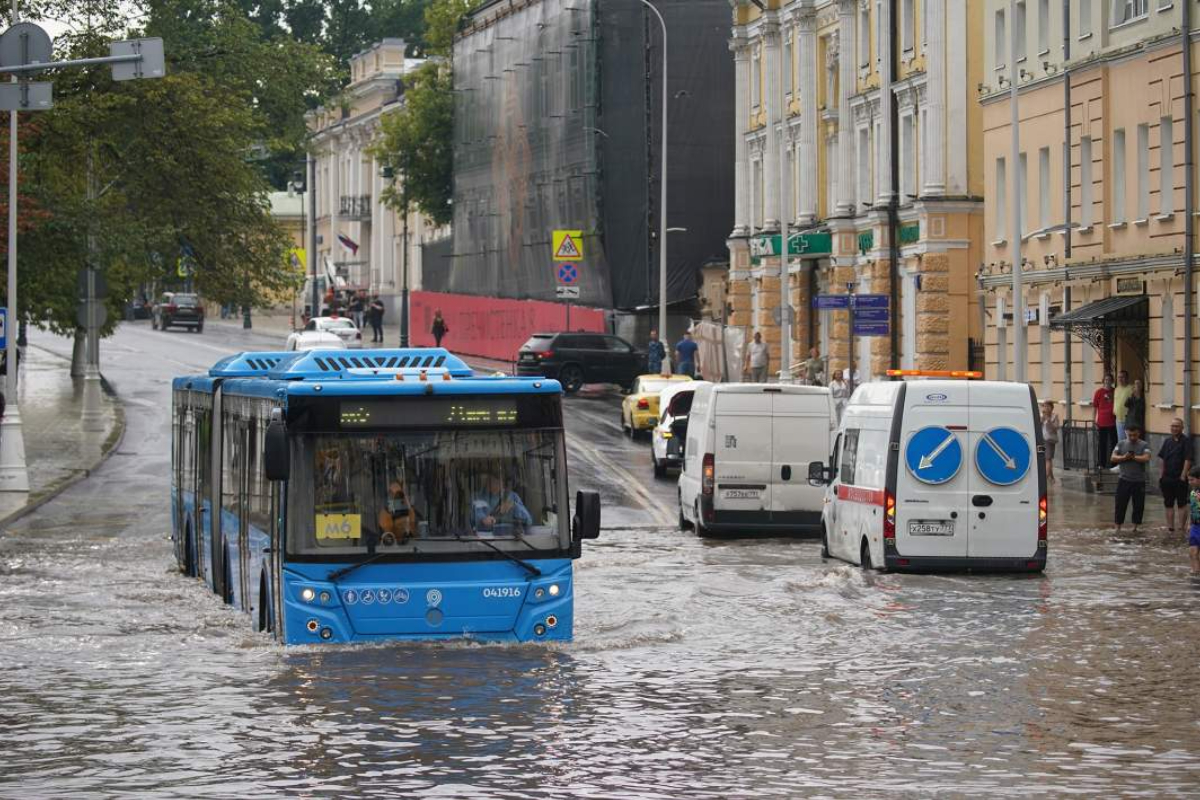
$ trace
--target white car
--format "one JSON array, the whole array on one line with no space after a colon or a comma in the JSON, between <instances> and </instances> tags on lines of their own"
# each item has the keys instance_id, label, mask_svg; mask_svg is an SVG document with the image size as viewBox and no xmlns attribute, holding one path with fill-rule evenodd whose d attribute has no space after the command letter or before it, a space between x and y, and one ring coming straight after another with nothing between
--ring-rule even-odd
<instances>
[{"instance_id":1,"label":"white car","mask_svg":"<svg viewBox=\"0 0 1200 800\"><path fill-rule=\"evenodd\" d=\"M658 405L660 412L658 421L652 431L651 453L653 470L656 477L665 477L669 468L679 468L682 464L682 456L689 410L694 392L702 382L681 382L667 387L661 391Z\"/></svg>"},{"instance_id":2,"label":"white car","mask_svg":"<svg viewBox=\"0 0 1200 800\"><path fill-rule=\"evenodd\" d=\"M308 321L302 330L294 332L287 339L286 350L309 350L322 347L362 348L362 334L351 319L343 317L318 317ZM334 338L341 344L331 344Z\"/></svg>"}]
</instances>

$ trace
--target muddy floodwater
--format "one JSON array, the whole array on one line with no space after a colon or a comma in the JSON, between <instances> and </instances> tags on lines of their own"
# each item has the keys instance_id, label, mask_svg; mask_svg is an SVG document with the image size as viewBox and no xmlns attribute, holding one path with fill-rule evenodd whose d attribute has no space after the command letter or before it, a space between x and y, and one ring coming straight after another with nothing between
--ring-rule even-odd
<instances>
[{"instance_id":1,"label":"muddy floodwater","mask_svg":"<svg viewBox=\"0 0 1200 800\"><path fill-rule=\"evenodd\" d=\"M158 384L140 384L122 371L118 350L109 373L130 403L130 428L120 450L98 473L0 535L0 796L16 798L109 796L198 797L735 798L910 795L1050 796L1193 795L1200 791L1200 584L1188 578L1183 543L1160 532L1119 536L1054 516L1048 572L1034 577L867 575L855 567L820 559L817 541L753 540L709 542L658 524L609 528L578 563L576 641L564 647L451 645L283 648L250 631L249 621L173 570L167 537L166 480L169 435ZM585 471L571 480L583 489L605 478Z\"/></svg>"}]
</instances>

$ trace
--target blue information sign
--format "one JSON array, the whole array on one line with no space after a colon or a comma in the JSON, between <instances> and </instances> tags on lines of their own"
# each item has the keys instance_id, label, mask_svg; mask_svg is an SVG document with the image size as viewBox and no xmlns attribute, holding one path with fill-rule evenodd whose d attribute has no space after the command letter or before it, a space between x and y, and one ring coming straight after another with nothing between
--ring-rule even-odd
<instances>
[{"instance_id":1,"label":"blue information sign","mask_svg":"<svg viewBox=\"0 0 1200 800\"><path fill-rule=\"evenodd\" d=\"M819 310L844 310L850 308L849 299L849 295L828 295L820 294L813 297L813 307Z\"/></svg>"},{"instance_id":2,"label":"blue information sign","mask_svg":"<svg viewBox=\"0 0 1200 800\"><path fill-rule=\"evenodd\" d=\"M1031 460L1031 449L1027 440L1019 431L1008 427L998 427L990 430L979 439L975 448L975 464L980 474L990 483L1000 486L1007 486L1018 482L1027 474Z\"/></svg>"},{"instance_id":3,"label":"blue information sign","mask_svg":"<svg viewBox=\"0 0 1200 800\"><path fill-rule=\"evenodd\" d=\"M860 337L886 336L890 334L889 322L860 321L856 320L853 324L852 329L853 335Z\"/></svg>"},{"instance_id":4,"label":"blue information sign","mask_svg":"<svg viewBox=\"0 0 1200 800\"><path fill-rule=\"evenodd\" d=\"M890 306L890 299L888 295L880 294L862 294L855 296L855 302L854 304L857 309L888 309Z\"/></svg>"},{"instance_id":5,"label":"blue information sign","mask_svg":"<svg viewBox=\"0 0 1200 800\"><path fill-rule=\"evenodd\" d=\"M962 448L956 435L945 427L931 426L918 430L910 439L905 448L905 463L910 473L920 481L933 485L943 484L953 479L961 467L963 458Z\"/></svg>"},{"instance_id":6,"label":"blue information sign","mask_svg":"<svg viewBox=\"0 0 1200 800\"><path fill-rule=\"evenodd\" d=\"M7 308L0 308L0 350L3 350L7 348Z\"/></svg>"},{"instance_id":7,"label":"blue information sign","mask_svg":"<svg viewBox=\"0 0 1200 800\"><path fill-rule=\"evenodd\" d=\"M887 323L890 318L890 310L886 308L875 308L871 307L863 308L855 308L854 317L856 322L880 322Z\"/></svg>"}]
</instances>

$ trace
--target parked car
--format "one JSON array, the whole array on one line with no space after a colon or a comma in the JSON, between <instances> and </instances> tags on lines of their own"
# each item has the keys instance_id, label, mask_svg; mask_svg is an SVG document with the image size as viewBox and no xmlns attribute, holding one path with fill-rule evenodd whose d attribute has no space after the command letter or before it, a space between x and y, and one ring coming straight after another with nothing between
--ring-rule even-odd
<instances>
[{"instance_id":1,"label":"parked car","mask_svg":"<svg viewBox=\"0 0 1200 800\"><path fill-rule=\"evenodd\" d=\"M166 331L171 326L192 328L197 333L202 332L205 318L205 309L197 294L190 293L165 292L153 307L151 315L153 329Z\"/></svg>"},{"instance_id":2,"label":"parked car","mask_svg":"<svg viewBox=\"0 0 1200 800\"><path fill-rule=\"evenodd\" d=\"M307 330L289 334L285 349L289 351L305 351L319 349L346 349L347 345L343 339L334 332L326 330Z\"/></svg>"},{"instance_id":3,"label":"parked car","mask_svg":"<svg viewBox=\"0 0 1200 800\"><path fill-rule=\"evenodd\" d=\"M659 400L661 411L658 421L652 432L651 452L652 462L655 477L665 477L668 469L682 467L690 408L695 390L702 382L690 381L672 384L661 392Z\"/></svg>"},{"instance_id":4,"label":"parked car","mask_svg":"<svg viewBox=\"0 0 1200 800\"><path fill-rule=\"evenodd\" d=\"M286 350L296 350L313 349L313 346L303 347L299 346L302 341L312 341L316 342L315 346L321 346L322 339L311 335L318 333L332 334L340 340L345 348L362 348L362 333L350 318L336 316L313 318L307 321L302 329L289 335L286 346Z\"/></svg>"},{"instance_id":5,"label":"parked car","mask_svg":"<svg viewBox=\"0 0 1200 800\"><path fill-rule=\"evenodd\" d=\"M670 375L649 374L638 376L629 392L622 401L621 422L623 431L631 438L635 438L638 432L651 430L657 423L660 404L660 394L673 385L683 382L692 382L692 377L685 375Z\"/></svg>"},{"instance_id":6,"label":"parked car","mask_svg":"<svg viewBox=\"0 0 1200 800\"><path fill-rule=\"evenodd\" d=\"M567 393L577 392L584 383L615 383L628 390L640 374L646 371L646 354L619 337L606 334L586 332L534 333L518 352L516 374L522 376L540 376L558 380Z\"/></svg>"}]
</instances>

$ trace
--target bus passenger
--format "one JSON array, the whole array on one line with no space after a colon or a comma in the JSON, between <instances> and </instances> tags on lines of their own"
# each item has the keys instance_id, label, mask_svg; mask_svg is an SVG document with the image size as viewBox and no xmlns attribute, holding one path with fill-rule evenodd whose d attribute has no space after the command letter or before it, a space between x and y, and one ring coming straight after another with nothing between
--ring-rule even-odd
<instances>
[{"instance_id":1,"label":"bus passenger","mask_svg":"<svg viewBox=\"0 0 1200 800\"><path fill-rule=\"evenodd\" d=\"M534 523L532 517L515 491L506 488L500 476L494 473L484 474L484 488L476 493L472 500L472 526L477 531L495 532L498 526L511 526L515 524L528 527Z\"/></svg>"},{"instance_id":2,"label":"bus passenger","mask_svg":"<svg viewBox=\"0 0 1200 800\"><path fill-rule=\"evenodd\" d=\"M389 483L385 507L379 510L377 519L383 544L388 545L403 543L417 533L417 514L402 480L394 477Z\"/></svg>"}]
</instances>

